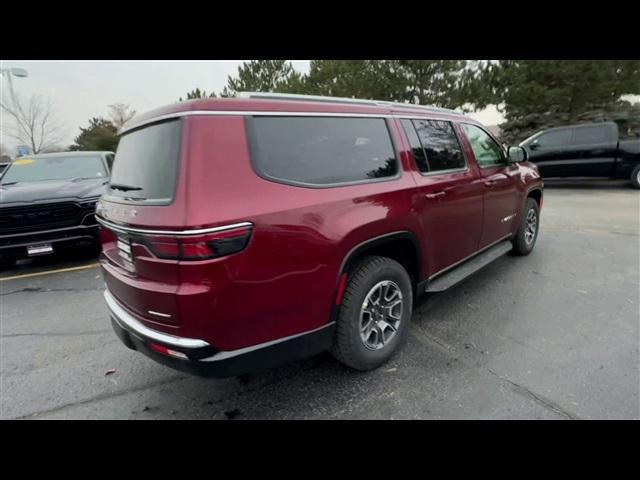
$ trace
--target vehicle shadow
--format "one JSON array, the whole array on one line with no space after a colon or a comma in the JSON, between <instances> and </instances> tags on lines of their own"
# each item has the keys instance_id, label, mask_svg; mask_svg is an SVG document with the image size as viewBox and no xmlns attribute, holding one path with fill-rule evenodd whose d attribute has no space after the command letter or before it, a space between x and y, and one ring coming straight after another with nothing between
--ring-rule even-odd
<instances>
[{"instance_id":1,"label":"vehicle shadow","mask_svg":"<svg viewBox=\"0 0 640 480\"><path fill-rule=\"evenodd\" d=\"M587 178L566 179L565 178L550 178L546 179L543 179L545 188L554 189L578 189L582 190L586 189L603 190L635 190L628 180L591 179Z\"/></svg>"}]
</instances>

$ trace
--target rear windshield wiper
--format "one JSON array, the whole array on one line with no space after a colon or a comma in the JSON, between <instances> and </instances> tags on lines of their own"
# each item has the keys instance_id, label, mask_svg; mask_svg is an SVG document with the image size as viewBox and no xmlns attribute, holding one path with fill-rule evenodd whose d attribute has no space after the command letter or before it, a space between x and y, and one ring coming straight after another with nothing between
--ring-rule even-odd
<instances>
[{"instance_id":1,"label":"rear windshield wiper","mask_svg":"<svg viewBox=\"0 0 640 480\"><path fill-rule=\"evenodd\" d=\"M75 177L71 179L70 178L70 182L76 182L84 180L92 179L97 178L101 178L99 177Z\"/></svg>"},{"instance_id":2,"label":"rear windshield wiper","mask_svg":"<svg viewBox=\"0 0 640 480\"><path fill-rule=\"evenodd\" d=\"M10 182L2 183L1 186L9 185L13 185L19 183L18 181L13 181L15 182Z\"/></svg>"},{"instance_id":3,"label":"rear windshield wiper","mask_svg":"<svg viewBox=\"0 0 640 480\"><path fill-rule=\"evenodd\" d=\"M131 191L142 190L142 187L137 187L123 184L111 183L109 184L110 188L123 191Z\"/></svg>"}]
</instances>

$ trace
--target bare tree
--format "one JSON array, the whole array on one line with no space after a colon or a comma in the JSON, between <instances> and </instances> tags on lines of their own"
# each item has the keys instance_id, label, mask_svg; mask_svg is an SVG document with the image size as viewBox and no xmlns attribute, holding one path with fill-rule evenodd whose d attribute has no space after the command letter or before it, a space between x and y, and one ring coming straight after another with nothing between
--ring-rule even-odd
<instances>
[{"instance_id":1,"label":"bare tree","mask_svg":"<svg viewBox=\"0 0 640 480\"><path fill-rule=\"evenodd\" d=\"M127 104L120 103L116 103L108 106L110 110L110 118L112 122L116 127L119 131L123 125L133 118L137 112L134 110L130 110L130 106Z\"/></svg>"},{"instance_id":2,"label":"bare tree","mask_svg":"<svg viewBox=\"0 0 640 480\"><path fill-rule=\"evenodd\" d=\"M0 103L2 115L0 126L2 133L30 147L33 153L35 154L54 147L63 140L66 132L63 125L58 122L53 111L53 107L50 99L44 99L38 95L32 95L28 101L23 101L16 92L10 90L7 101L3 99Z\"/></svg>"}]
</instances>

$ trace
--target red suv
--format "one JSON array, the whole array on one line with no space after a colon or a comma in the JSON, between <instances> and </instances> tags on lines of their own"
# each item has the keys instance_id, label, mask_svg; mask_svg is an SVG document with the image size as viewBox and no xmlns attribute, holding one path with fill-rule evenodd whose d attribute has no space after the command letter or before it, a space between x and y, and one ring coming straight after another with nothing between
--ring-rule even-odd
<instances>
[{"instance_id":1,"label":"red suv","mask_svg":"<svg viewBox=\"0 0 640 480\"><path fill-rule=\"evenodd\" d=\"M376 368L396 352L407 331L415 297L424 292L442 291L508 251L526 256L537 240L543 185L536 167L526 161L526 152L520 147L503 148L481 124L450 110L374 101L270 94L246 94L245 98L196 100L167 106L138 117L122 134L109 187L97 207L103 247L100 260L106 284L105 296L116 333L126 345L168 366L200 375L219 377L245 373L328 350L343 363L360 371Z\"/></svg>"}]
</instances>

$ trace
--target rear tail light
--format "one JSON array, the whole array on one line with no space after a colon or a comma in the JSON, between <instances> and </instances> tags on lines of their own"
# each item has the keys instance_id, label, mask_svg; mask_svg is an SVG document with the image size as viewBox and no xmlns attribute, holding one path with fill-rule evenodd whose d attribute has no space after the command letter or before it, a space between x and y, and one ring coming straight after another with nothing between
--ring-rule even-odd
<instances>
[{"instance_id":1,"label":"rear tail light","mask_svg":"<svg viewBox=\"0 0 640 480\"><path fill-rule=\"evenodd\" d=\"M156 256L164 259L187 260L202 260L226 256L243 250L247 245L251 235L251 227L244 227L236 229L202 235L184 236L159 236L147 235L137 238L132 238L132 243L142 243Z\"/></svg>"},{"instance_id":2,"label":"rear tail light","mask_svg":"<svg viewBox=\"0 0 640 480\"><path fill-rule=\"evenodd\" d=\"M188 359L187 355L181 352L176 351L168 348L162 345L149 342L148 345L151 349L161 354L178 358L184 359Z\"/></svg>"}]
</instances>

